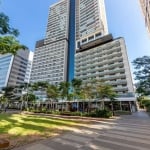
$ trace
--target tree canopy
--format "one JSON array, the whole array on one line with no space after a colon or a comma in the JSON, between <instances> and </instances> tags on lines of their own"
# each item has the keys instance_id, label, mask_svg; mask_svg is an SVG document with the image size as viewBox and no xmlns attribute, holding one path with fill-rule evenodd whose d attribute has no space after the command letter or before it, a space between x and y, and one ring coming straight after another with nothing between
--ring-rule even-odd
<instances>
[{"instance_id":1,"label":"tree canopy","mask_svg":"<svg viewBox=\"0 0 150 150\"><path fill-rule=\"evenodd\" d=\"M136 58L133 62L133 63L135 70L134 75L135 73L135 80L139 81L138 82L136 85L137 87L137 91L138 93L142 93L146 95L150 94L150 56L142 56L144 57Z\"/></svg>"},{"instance_id":2,"label":"tree canopy","mask_svg":"<svg viewBox=\"0 0 150 150\"><path fill-rule=\"evenodd\" d=\"M23 49L27 49L27 47L23 45L20 44L18 40L16 40L16 38L12 36L5 36L3 37L4 36L0 37L0 54L3 54L10 53L14 55L18 52L16 51Z\"/></svg>"},{"instance_id":3,"label":"tree canopy","mask_svg":"<svg viewBox=\"0 0 150 150\"><path fill-rule=\"evenodd\" d=\"M0 33L1 35L12 34L10 35L18 36L19 35L19 31L16 29L10 26L9 21L9 17L3 13L0 13Z\"/></svg>"},{"instance_id":4,"label":"tree canopy","mask_svg":"<svg viewBox=\"0 0 150 150\"><path fill-rule=\"evenodd\" d=\"M0 54L3 54L10 53L14 55L16 54L18 50L23 49L27 49L27 47L21 44L20 43L16 38L19 34L19 31L16 29L11 27L9 23L9 17L4 14L5 13L0 13Z\"/></svg>"}]
</instances>

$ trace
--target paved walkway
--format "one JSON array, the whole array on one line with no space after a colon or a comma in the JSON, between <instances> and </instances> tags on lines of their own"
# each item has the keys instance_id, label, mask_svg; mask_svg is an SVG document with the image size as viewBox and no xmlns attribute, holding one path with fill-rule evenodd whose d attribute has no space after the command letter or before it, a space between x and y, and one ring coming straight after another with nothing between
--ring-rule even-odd
<instances>
[{"instance_id":1,"label":"paved walkway","mask_svg":"<svg viewBox=\"0 0 150 150\"><path fill-rule=\"evenodd\" d=\"M65 134L58 137L52 138L45 140L26 146L14 149L15 150L150 150L150 116L143 111L141 111L129 116L123 116L119 119L115 120L106 120L100 121L94 124L92 124L87 127L82 128L79 130L70 132Z\"/></svg>"}]
</instances>

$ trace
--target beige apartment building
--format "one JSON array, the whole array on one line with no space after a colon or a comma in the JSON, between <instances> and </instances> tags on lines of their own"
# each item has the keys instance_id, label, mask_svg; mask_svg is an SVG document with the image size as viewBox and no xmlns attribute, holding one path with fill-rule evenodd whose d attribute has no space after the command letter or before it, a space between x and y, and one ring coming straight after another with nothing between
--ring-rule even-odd
<instances>
[{"instance_id":1,"label":"beige apartment building","mask_svg":"<svg viewBox=\"0 0 150 150\"><path fill-rule=\"evenodd\" d=\"M140 0L140 4L145 18L145 23L148 29L148 30L150 34L150 0Z\"/></svg>"}]
</instances>

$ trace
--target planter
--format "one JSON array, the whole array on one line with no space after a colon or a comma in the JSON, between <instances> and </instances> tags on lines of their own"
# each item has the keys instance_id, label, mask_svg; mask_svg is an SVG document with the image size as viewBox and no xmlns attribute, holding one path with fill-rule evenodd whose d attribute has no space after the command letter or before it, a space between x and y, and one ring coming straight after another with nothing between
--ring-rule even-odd
<instances>
[{"instance_id":1,"label":"planter","mask_svg":"<svg viewBox=\"0 0 150 150\"><path fill-rule=\"evenodd\" d=\"M0 149L9 147L9 141L4 139L0 139Z\"/></svg>"}]
</instances>

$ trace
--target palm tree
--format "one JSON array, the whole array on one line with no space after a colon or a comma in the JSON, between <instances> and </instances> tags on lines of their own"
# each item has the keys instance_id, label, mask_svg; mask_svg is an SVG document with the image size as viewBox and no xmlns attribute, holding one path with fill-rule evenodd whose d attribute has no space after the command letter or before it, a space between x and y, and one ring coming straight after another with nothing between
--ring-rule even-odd
<instances>
[{"instance_id":1,"label":"palm tree","mask_svg":"<svg viewBox=\"0 0 150 150\"><path fill-rule=\"evenodd\" d=\"M18 50L23 49L23 50L27 49L27 47L23 45L20 44L19 41L16 40L14 36L3 36L1 37L0 38L0 54L3 54L10 53L14 55L16 54Z\"/></svg>"},{"instance_id":2,"label":"palm tree","mask_svg":"<svg viewBox=\"0 0 150 150\"><path fill-rule=\"evenodd\" d=\"M32 93L27 93L23 95L22 95L21 99L23 103L26 103L26 107L29 108L29 104L32 104L30 103L35 104L36 100L36 96Z\"/></svg>"},{"instance_id":3,"label":"palm tree","mask_svg":"<svg viewBox=\"0 0 150 150\"><path fill-rule=\"evenodd\" d=\"M0 13L0 54L3 54L10 53L14 55L16 54L18 50L23 49L27 49L27 47L19 43L19 41L15 38L19 35L19 31L18 30L11 27L9 23L9 17L3 13Z\"/></svg>"},{"instance_id":4,"label":"palm tree","mask_svg":"<svg viewBox=\"0 0 150 150\"><path fill-rule=\"evenodd\" d=\"M109 94L108 98L110 99L111 105L111 110L114 117L114 104L116 100L117 95L113 90L112 93Z\"/></svg>"},{"instance_id":5,"label":"palm tree","mask_svg":"<svg viewBox=\"0 0 150 150\"><path fill-rule=\"evenodd\" d=\"M10 86L2 88L3 93L4 91L4 95L7 99L11 100L14 96L14 88L16 87Z\"/></svg>"},{"instance_id":6,"label":"palm tree","mask_svg":"<svg viewBox=\"0 0 150 150\"><path fill-rule=\"evenodd\" d=\"M59 95L58 87L55 85L51 85L53 84L49 85L48 86L46 93L47 92L48 99L49 97L52 101L52 107L53 105L53 101L57 99Z\"/></svg>"},{"instance_id":7,"label":"palm tree","mask_svg":"<svg viewBox=\"0 0 150 150\"><path fill-rule=\"evenodd\" d=\"M62 100L62 112L63 110L63 102L65 98L67 100L69 92L70 87L70 83L68 82L61 82L59 85L59 90L60 96Z\"/></svg>"},{"instance_id":8,"label":"palm tree","mask_svg":"<svg viewBox=\"0 0 150 150\"><path fill-rule=\"evenodd\" d=\"M81 86L82 84L82 80L74 78L71 82L72 90L73 88L73 93L76 93L74 94L78 96L80 93Z\"/></svg>"},{"instance_id":9,"label":"palm tree","mask_svg":"<svg viewBox=\"0 0 150 150\"><path fill-rule=\"evenodd\" d=\"M74 78L71 82L72 91L73 99L79 99L81 90L82 80ZM77 111L79 111L79 104L77 104ZM78 103L78 102L77 101L77 103Z\"/></svg>"},{"instance_id":10,"label":"palm tree","mask_svg":"<svg viewBox=\"0 0 150 150\"><path fill-rule=\"evenodd\" d=\"M3 110L4 108L6 112L6 106L8 102L8 100L4 95L0 97L0 99L1 109L3 106Z\"/></svg>"},{"instance_id":11,"label":"palm tree","mask_svg":"<svg viewBox=\"0 0 150 150\"><path fill-rule=\"evenodd\" d=\"M19 31L16 29L12 28L9 24L9 17L3 13L1 11L0 16L0 33L1 35L10 34L16 36L20 35L19 34Z\"/></svg>"},{"instance_id":12,"label":"palm tree","mask_svg":"<svg viewBox=\"0 0 150 150\"><path fill-rule=\"evenodd\" d=\"M90 88L89 93L90 93L89 104L89 111L91 111L91 99L95 100L97 97L97 90L98 84L99 86L101 82L104 82L102 80L92 79L90 80L89 80L87 84ZM96 104L97 106L97 102L96 100Z\"/></svg>"},{"instance_id":13,"label":"palm tree","mask_svg":"<svg viewBox=\"0 0 150 150\"><path fill-rule=\"evenodd\" d=\"M90 111L90 100L92 97L92 90L90 85L88 84L84 84L81 89L81 96L83 99L83 111L84 113L85 105L84 101L87 99L89 100L88 105L88 114Z\"/></svg>"},{"instance_id":14,"label":"palm tree","mask_svg":"<svg viewBox=\"0 0 150 150\"><path fill-rule=\"evenodd\" d=\"M97 86L97 93L99 97L102 101L102 109L104 109L105 108L104 101L105 98L109 98L113 96L115 92L114 91L111 85L105 84L106 83L101 83L101 84Z\"/></svg>"}]
</instances>

